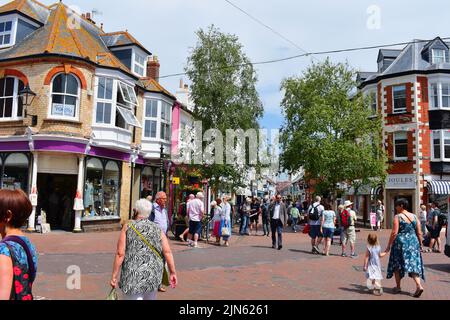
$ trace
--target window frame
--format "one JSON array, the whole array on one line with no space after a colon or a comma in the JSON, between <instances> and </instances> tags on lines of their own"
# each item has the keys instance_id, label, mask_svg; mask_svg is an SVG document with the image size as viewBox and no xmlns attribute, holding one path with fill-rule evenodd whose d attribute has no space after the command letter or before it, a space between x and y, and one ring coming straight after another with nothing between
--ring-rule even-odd
<instances>
[{"instance_id":1,"label":"window frame","mask_svg":"<svg viewBox=\"0 0 450 320\"><path fill-rule=\"evenodd\" d=\"M113 124L111 123L115 123L115 119L113 119L115 116L115 112L114 114L113 110L115 103L114 89L115 83L114 78L102 76L97 76L96 79L95 84L97 89L95 95L94 121L95 125L102 125L109 126ZM107 104L111 104L110 115L110 121L109 123L103 122L98 122L97 119L97 110L99 103ZM105 98L99 98L100 80L101 79L105 79L105 83L106 85L106 81L111 80L112 82L112 88L111 99L107 99L105 94ZM104 119L104 109L103 111L103 121Z\"/></svg>"},{"instance_id":2,"label":"window frame","mask_svg":"<svg viewBox=\"0 0 450 320\"><path fill-rule=\"evenodd\" d=\"M19 86L19 81L21 81L22 80L18 78L13 76L6 76L3 78L5 81L9 78L14 79L13 96L3 96L2 97L3 93L0 93L1 98L11 98L13 99L12 110L12 117L0 117L0 122L19 121L24 119L24 107L22 104L22 116L18 116L17 114L19 105L19 94L18 90Z\"/></svg>"},{"instance_id":3,"label":"window frame","mask_svg":"<svg viewBox=\"0 0 450 320\"><path fill-rule=\"evenodd\" d=\"M79 121L81 98L82 89L81 88L81 82L77 75L71 73L65 74L64 72L60 72L53 76L50 85L50 89L49 106L47 115L48 119L60 120L75 121ZM53 115L52 113L53 103L53 95L65 96L74 97L76 98L75 112L75 116ZM67 92L61 93L53 93L53 89L55 78L61 75L71 76L76 79L78 88L77 89L77 95L69 94ZM65 91L67 91L67 80L66 82Z\"/></svg>"},{"instance_id":4,"label":"window frame","mask_svg":"<svg viewBox=\"0 0 450 320\"><path fill-rule=\"evenodd\" d=\"M394 160L397 161L403 161L408 160L408 143L409 145L408 136L408 132L406 131L398 131L393 134L393 146ZM397 140L406 140L406 143L401 144L404 145L406 145L406 156L397 156L397 149L398 143L397 145ZM406 139L399 139L398 136L401 135L406 135Z\"/></svg>"},{"instance_id":5,"label":"window frame","mask_svg":"<svg viewBox=\"0 0 450 320\"><path fill-rule=\"evenodd\" d=\"M146 56L139 53L134 50L133 51L133 72L141 77L144 77L146 72ZM140 73L136 71L136 67L141 68L142 68L142 73ZM143 60L143 64L141 64L138 60L138 58L140 58Z\"/></svg>"},{"instance_id":6,"label":"window frame","mask_svg":"<svg viewBox=\"0 0 450 320\"><path fill-rule=\"evenodd\" d=\"M402 114L407 113L408 108L407 103L407 90L406 84L398 84L400 85L396 85L392 86L392 113L395 114ZM405 107L400 110L396 110L395 100L396 101L395 95L396 93L395 88L399 88L400 87L404 87L405 94L404 95L405 103ZM398 98L397 99L398 101Z\"/></svg>"},{"instance_id":7,"label":"window frame","mask_svg":"<svg viewBox=\"0 0 450 320\"><path fill-rule=\"evenodd\" d=\"M160 127L159 137L161 141L170 142L172 137L170 136L172 135L171 130L172 110L172 105L165 100L161 100L160 117L160 123L159 127ZM166 106L168 110L168 115L169 113L168 119L163 118L163 112L164 106ZM163 126L168 128L168 135L164 134L164 137L162 137L163 131ZM166 133L166 131L163 132ZM168 137L168 139L165 138Z\"/></svg>"},{"instance_id":8,"label":"window frame","mask_svg":"<svg viewBox=\"0 0 450 320\"><path fill-rule=\"evenodd\" d=\"M4 36L5 35L10 35L10 42L7 44L0 44L0 49L7 48L15 45L16 41L17 27L18 21L18 17L16 16L6 15L8 16L0 17L0 23L5 23L10 22L12 23L11 30L10 32L4 32L0 33L0 35Z\"/></svg>"},{"instance_id":9,"label":"window frame","mask_svg":"<svg viewBox=\"0 0 450 320\"><path fill-rule=\"evenodd\" d=\"M450 140L450 130L444 129L442 130L433 130L430 136L432 149L431 147L431 161L448 162L450 162L450 156L448 159L446 156L445 151L445 147L448 146L450 147L450 143L446 144L445 142L446 140ZM439 140L439 145L440 157L436 157L435 150L436 145L434 141L434 140ZM435 139L435 137L438 137L438 139Z\"/></svg>"},{"instance_id":10,"label":"window frame","mask_svg":"<svg viewBox=\"0 0 450 320\"><path fill-rule=\"evenodd\" d=\"M432 49L431 52L432 59L432 64L447 63L446 52L446 50L444 49ZM439 59L441 59L438 63L436 60L437 56L436 52L442 52L443 54L443 56L440 56Z\"/></svg>"},{"instance_id":11,"label":"window frame","mask_svg":"<svg viewBox=\"0 0 450 320\"><path fill-rule=\"evenodd\" d=\"M155 98L150 97L150 98L144 98L145 104L143 115L143 134L142 139L145 140L154 140L158 139L158 127L159 119L158 119L160 107L159 108L160 102L161 100ZM146 133L147 121L156 123L155 124L155 136L148 136L147 138ZM154 117L151 113L149 117L147 114L147 103L152 102L156 103L156 113ZM151 128L150 130L150 135L151 133Z\"/></svg>"},{"instance_id":12,"label":"window frame","mask_svg":"<svg viewBox=\"0 0 450 320\"><path fill-rule=\"evenodd\" d=\"M429 79L429 88L428 92L429 96L429 102L430 110L450 110L450 78L444 78L438 77L440 78L435 78ZM444 98L443 91L443 87L447 85L448 91L447 89L448 93L444 96L448 98L448 107L444 107L443 104ZM437 101L438 105L436 107L434 98L436 97L433 91L433 86L437 86Z\"/></svg>"}]
</instances>

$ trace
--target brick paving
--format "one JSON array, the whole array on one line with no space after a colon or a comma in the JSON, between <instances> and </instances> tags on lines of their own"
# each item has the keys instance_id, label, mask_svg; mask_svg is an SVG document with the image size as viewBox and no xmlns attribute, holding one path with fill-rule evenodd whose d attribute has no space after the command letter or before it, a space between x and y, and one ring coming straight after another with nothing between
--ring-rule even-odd
<instances>
[{"instance_id":1,"label":"brick paving","mask_svg":"<svg viewBox=\"0 0 450 320\"><path fill-rule=\"evenodd\" d=\"M385 294L381 297L376 297L364 291L365 279L362 269L365 240L370 231L362 230L358 235L357 250L359 257L355 259L340 257L340 246L333 246L330 258L310 254L310 241L306 234L288 232L284 234L284 249L280 251L271 249L271 240L263 236L233 236L230 248L201 243L198 249L189 248L181 242L171 241L171 246L174 253L179 279L179 286L157 296L160 300L218 300L223 299L244 300L267 299L271 300L340 299L347 300L412 299L409 295L415 288L412 279L405 279L402 284L404 294L392 295L391 290L395 285L394 279L384 280ZM119 232L86 234L56 233L46 235L32 234L31 238L40 253L38 276L34 290L35 295L41 299L104 299L110 290L109 283L116 244ZM426 273L425 292L422 299L450 300L450 259L442 254L424 254ZM68 290L66 284L68 277L67 268L73 265L79 266L82 273L80 290ZM383 231L379 233L383 249L387 242L389 231ZM384 271L387 267L388 258L382 260Z\"/></svg>"}]
</instances>

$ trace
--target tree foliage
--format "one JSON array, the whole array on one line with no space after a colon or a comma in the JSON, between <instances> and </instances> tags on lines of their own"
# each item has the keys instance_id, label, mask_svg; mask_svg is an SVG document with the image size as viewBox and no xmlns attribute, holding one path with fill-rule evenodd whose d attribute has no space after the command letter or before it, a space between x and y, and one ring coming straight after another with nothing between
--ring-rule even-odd
<instances>
[{"instance_id":1,"label":"tree foliage","mask_svg":"<svg viewBox=\"0 0 450 320\"><path fill-rule=\"evenodd\" d=\"M206 30L201 29L196 33L199 40L189 56L186 71L191 83L191 97L194 104L194 115L197 120L202 121L202 127L203 133L210 129L219 129L222 133L225 141L226 129L259 129L258 120L263 114L263 108L256 89L257 75L249 59L245 54L238 38L234 35L222 33L219 29L212 25ZM209 178L216 187L223 186L223 180L235 187L242 184L242 178L245 168L223 164L215 164L208 166L200 166L204 177Z\"/></svg>"},{"instance_id":2,"label":"tree foliage","mask_svg":"<svg viewBox=\"0 0 450 320\"><path fill-rule=\"evenodd\" d=\"M386 158L382 144L382 132L381 119L371 112L368 98L364 98L360 92L356 93L357 84L355 80L355 72L346 64L339 63L333 64L328 58L326 61L309 67L302 77L294 77L284 80L282 84L285 94L282 104L285 120L282 130L281 140L283 151L281 159L282 165L287 169L293 171L303 168L306 172L307 178L316 180L318 184L318 190L335 194L338 190L337 184L344 182L358 186L362 184L369 184L374 185L383 181L386 176Z\"/></svg>"}]
</instances>

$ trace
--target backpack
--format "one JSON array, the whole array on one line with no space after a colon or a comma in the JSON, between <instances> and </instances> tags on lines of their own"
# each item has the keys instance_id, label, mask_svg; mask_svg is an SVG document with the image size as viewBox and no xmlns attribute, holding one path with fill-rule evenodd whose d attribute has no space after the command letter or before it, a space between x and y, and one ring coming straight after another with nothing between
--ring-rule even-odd
<instances>
[{"instance_id":1,"label":"backpack","mask_svg":"<svg viewBox=\"0 0 450 320\"><path fill-rule=\"evenodd\" d=\"M313 221L318 221L320 218L320 213L318 208L320 205L320 204L316 206L314 206L312 205L309 211L309 219Z\"/></svg>"},{"instance_id":2,"label":"backpack","mask_svg":"<svg viewBox=\"0 0 450 320\"><path fill-rule=\"evenodd\" d=\"M345 210L341 212L340 217L341 222L341 226L345 229L349 228L352 224L352 218L349 210Z\"/></svg>"},{"instance_id":3,"label":"backpack","mask_svg":"<svg viewBox=\"0 0 450 320\"><path fill-rule=\"evenodd\" d=\"M446 225L447 225L448 221L447 215L444 213L440 213L438 217L438 224L441 228L442 227Z\"/></svg>"}]
</instances>

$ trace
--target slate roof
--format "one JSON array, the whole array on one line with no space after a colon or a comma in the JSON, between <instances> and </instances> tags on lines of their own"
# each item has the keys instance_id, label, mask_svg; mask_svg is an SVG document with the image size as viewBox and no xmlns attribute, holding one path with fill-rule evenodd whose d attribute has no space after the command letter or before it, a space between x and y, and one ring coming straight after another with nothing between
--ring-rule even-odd
<instances>
[{"instance_id":1,"label":"slate roof","mask_svg":"<svg viewBox=\"0 0 450 320\"><path fill-rule=\"evenodd\" d=\"M438 40L442 40L438 37L430 41L420 40L415 40L408 44L401 50L397 50L395 49L388 51L390 49L384 49L380 50L379 55L383 54L387 54L387 57L391 57L400 52L392 63L384 72L380 73L360 72L360 77L363 81L363 86L369 82L372 82L379 78L395 76L397 74L411 72L425 72L435 70L450 70L450 63L443 63L438 65L432 64L424 58L423 51L427 49L431 44ZM442 41L448 46L449 46L449 43ZM367 76L365 80L363 78Z\"/></svg>"},{"instance_id":2,"label":"slate roof","mask_svg":"<svg viewBox=\"0 0 450 320\"><path fill-rule=\"evenodd\" d=\"M41 25L45 24L47 20L50 13L50 9L45 5L34 0L15 0L0 7L0 14L17 11L40 23Z\"/></svg>"},{"instance_id":3,"label":"slate roof","mask_svg":"<svg viewBox=\"0 0 450 320\"><path fill-rule=\"evenodd\" d=\"M173 94L168 91L161 85L155 80L151 78L144 78L140 79L139 84L142 88L149 92L160 93L165 95L173 99L174 100L176 100L176 98Z\"/></svg>"},{"instance_id":4,"label":"slate roof","mask_svg":"<svg viewBox=\"0 0 450 320\"><path fill-rule=\"evenodd\" d=\"M43 26L32 33L22 41L10 48L0 50L0 61L5 60L31 56L50 54L62 55L87 60L100 66L115 68L119 69L131 75L131 70L112 54L110 50L103 40L104 31L66 6L61 1L48 7L42 5L45 10L48 10L48 17ZM28 9L32 6L40 6L33 0L16 0L0 8L0 12L8 12L21 9L23 14L30 14ZM76 23L79 23L79 27L71 28L71 24L74 19L68 20L75 15L77 16Z\"/></svg>"},{"instance_id":5,"label":"slate roof","mask_svg":"<svg viewBox=\"0 0 450 320\"><path fill-rule=\"evenodd\" d=\"M143 49L147 54L151 55L151 52L150 52L137 40L130 34L126 31L118 31L120 32L106 33L102 35L101 36L105 44L110 48L126 46L131 45L136 45Z\"/></svg>"}]
</instances>

